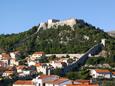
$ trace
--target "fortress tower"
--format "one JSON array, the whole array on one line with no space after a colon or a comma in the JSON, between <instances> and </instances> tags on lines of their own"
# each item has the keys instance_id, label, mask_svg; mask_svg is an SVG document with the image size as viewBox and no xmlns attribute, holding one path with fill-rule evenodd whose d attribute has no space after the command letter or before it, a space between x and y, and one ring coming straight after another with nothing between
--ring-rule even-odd
<instances>
[{"instance_id":1,"label":"fortress tower","mask_svg":"<svg viewBox=\"0 0 115 86\"><path fill-rule=\"evenodd\" d=\"M105 48L105 44L106 42L105 41L107 40L105 39L101 39L101 42Z\"/></svg>"}]
</instances>

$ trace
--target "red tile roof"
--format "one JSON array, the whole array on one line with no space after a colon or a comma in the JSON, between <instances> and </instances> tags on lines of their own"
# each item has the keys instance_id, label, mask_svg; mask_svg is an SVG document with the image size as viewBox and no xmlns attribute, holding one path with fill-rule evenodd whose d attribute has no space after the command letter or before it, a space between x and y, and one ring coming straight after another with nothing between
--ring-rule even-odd
<instances>
[{"instance_id":1,"label":"red tile roof","mask_svg":"<svg viewBox=\"0 0 115 86\"><path fill-rule=\"evenodd\" d=\"M23 65L18 66L15 68L19 69L23 69L27 67Z\"/></svg>"},{"instance_id":2,"label":"red tile roof","mask_svg":"<svg viewBox=\"0 0 115 86\"><path fill-rule=\"evenodd\" d=\"M46 54L43 52L36 52L33 54Z\"/></svg>"},{"instance_id":3,"label":"red tile roof","mask_svg":"<svg viewBox=\"0 0 115 86\"><path fill-rule=\"evenodd\" d=\"M18 85L33 85L33 84L32 80L18 80L13 84Z\"/></svg>"},{"instance_id":4,"label":"red tile roof","mask_svg":"<svg viewBox=\"0 0 115 86\"><path fill-rule=\"evenodd\" d=\"M5 73L12 74L15 72L13 71L5 71Z\"/></svg>"},{"instance_id":5,"label":"red tile roof","mask_svg":"<svg viewBox=\"0 0 115 86\"><path fill-rule=\"evenodd\" d=\"M76 80L73 82L78 82L83 84L84 83L90 83L90 80Z\"/></svg>"},{"instance_id":6,"label":"red tile roof","mask_svg":"<svg viewBox=\"0 0 115 86\"><path fill-rule=\"evenodd\" d=\"M41 75L37 77L40 79L43 79L55 76L57 75Z\"/></svg>"},{"instance_id":7,"label":"red tile roof","mask_svg":"<svg viewBox=\"0 0 115 86\"><path fill-rule=\"evenodd\" d=\"M100 86L97 84L68 84L65 86Z\"/></svg>"},{"instance_id":8,"label":"red tile roof","mask_svg":"<svg viewBox=\"0 0 115 86\"><path fill-rule=\"evenodd\" d=\"M110 73L110 71L106 69L96 69L94 70L98 73Z\"/></svg>"}]
</instances>

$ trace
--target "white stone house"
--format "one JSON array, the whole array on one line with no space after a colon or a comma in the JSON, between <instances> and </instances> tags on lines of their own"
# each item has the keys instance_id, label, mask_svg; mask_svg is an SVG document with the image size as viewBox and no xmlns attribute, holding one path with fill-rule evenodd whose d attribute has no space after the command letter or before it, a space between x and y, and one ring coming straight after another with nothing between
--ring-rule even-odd
<instances>
[{"instance_id":1,"label":"white stone house","mask_svg":"<svg viewBox=\"0 0 115 86\"><path fill-rule=\"evenodd\" d=\"M10 61L10 66L14 66L14 65L18 66L19 64L19 62L15 59L11 58Z\"/></svg>"},{"instance_id":2,"label":"white stone house","mask_svg":"<svg viewBox=\"0 0 115 86\"><path fill-rule=\"evenodd\" d=\"M43 72L41 73L46 74L50 75L50 71L51 69L47 64L43 63L36 63L35 66L37 70L37 72Z\"/></svg>"},{"instance_id":3,"label":"white stone house","mask_svg":"<svg viewBox=\"0 0 115 86\"><path fill-rule=\"evenodd\" d=\"M2 61L6 66L10 65L10 61L11 57L10 58L9 54L3 53L1 54L0 55L0 61Z\"/></svg>"},{"instance_id":4,"label":"white stone house","mask_svg":"<svg viewBox=\"0 0 115 86\"><path fill-rule=\"evenodd\" d=\"M28 66L33 66L37 63L35 61L31 61L29 62L28 60Z\"/></svg>"},{"instance_id":5,"label":"white stone house","mask_svg":"<svg viewBox=\"0 0 115 86\"><path fill-rule=\"evenodd\" d=\"M17 71L17 73L22 73L25 68L27 67L23 65L18 66L16 67Z\"/></svg>"},{"instance_id":6,"label":"white stone house","mask_svg":"<svg viewBox=\"0 0 115 86\"><path fill-rule=\"evenodd\" d=\"M33 53L31 57L30 56L31 60L34 60L42 56L45 56L45 53L43 52L36 52L34 53Z\"/></svg>"},{"instance_id":7,"label":"white stone house","mask_svg":"<svg viewBox=\"0 0 115 86\"><path fill-rule=\"evenodd\" d=\"M92 77L93 78L102 78L111 79L111 72L109 70L105 69L92 69L91 71L90 69L90 74Z\"/></svg>"},{"instance_id":8,"label":"white stone house","mask_svg":"<svg viewBox=\"0 0 115 86\"><path fill-rule=\"evenodd\" d=\"M14 51L16 52L10 52L10 54L11 58L16 59L21 56L20 52L18 51Z\"/></svg>"}]
</instances>

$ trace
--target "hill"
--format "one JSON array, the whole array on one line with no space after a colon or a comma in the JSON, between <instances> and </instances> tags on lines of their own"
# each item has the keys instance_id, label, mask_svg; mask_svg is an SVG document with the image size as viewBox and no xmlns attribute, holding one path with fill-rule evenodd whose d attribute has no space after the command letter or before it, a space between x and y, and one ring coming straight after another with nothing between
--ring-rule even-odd
<instances>
[{"instance_id":1,"label":"hill","mask_svg":"<svg viewBox=\"0 0 115 86\"><path fill-rule=\"evenodd\" d=\"M50 25L48 28L48 23L42 23L42 27L41 24L41 23L37 26L32 27L30 30L16 34L6 34L8 35L1 34L0 37L0 52L6 52L13 51L17 50L22 51L28 54L30 54L36 51L43 51L46 53L83 53L85 52L95 44L100 42L101 40L101 39L105 38L107 41L106 48L104 49L109 51L107 52L111 52L112 56L115 49L114 42L115 44L114 38L111 37L105 32L99 28L97 28L94 26L84 21L79 19L75 19L75 22L71 24L72 23L67 20L68 21L54 21L52 24L50 20ZM45 24L46 26L43 25Z\"/></svg>"}]
</instances>

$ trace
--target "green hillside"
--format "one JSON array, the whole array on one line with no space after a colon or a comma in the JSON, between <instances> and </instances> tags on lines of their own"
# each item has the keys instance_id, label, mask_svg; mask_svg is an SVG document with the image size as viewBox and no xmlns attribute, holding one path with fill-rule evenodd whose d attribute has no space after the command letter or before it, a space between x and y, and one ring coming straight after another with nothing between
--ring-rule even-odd
<instances>
[{"instance_id":1,"label":"green hillside","mask_svg":"<svg viewBox=\"0 0 115 86\"><path fill-rule=\"evenodd\" d=\"M92 25L87 23L82 20L77 20L77 24L72 28L71 27L66 25L62 26L55 27L55 26L51 28L44 30L41 28L39 32L36 33L38 26L35 26L30 29L30 30L16 34L6 34L8 35L1 34L0 37L0 52L6 52L13 51L17 50L25 52L28 54L30 54L36 51L43 51L47 53L83 53L85 52L95 44L100 42L102 38L108 39L107 40L107 45L105 49L113 55L113 54L115 50L115 40L102 30L93 26Z\"/></svg>"}]
</instances>

